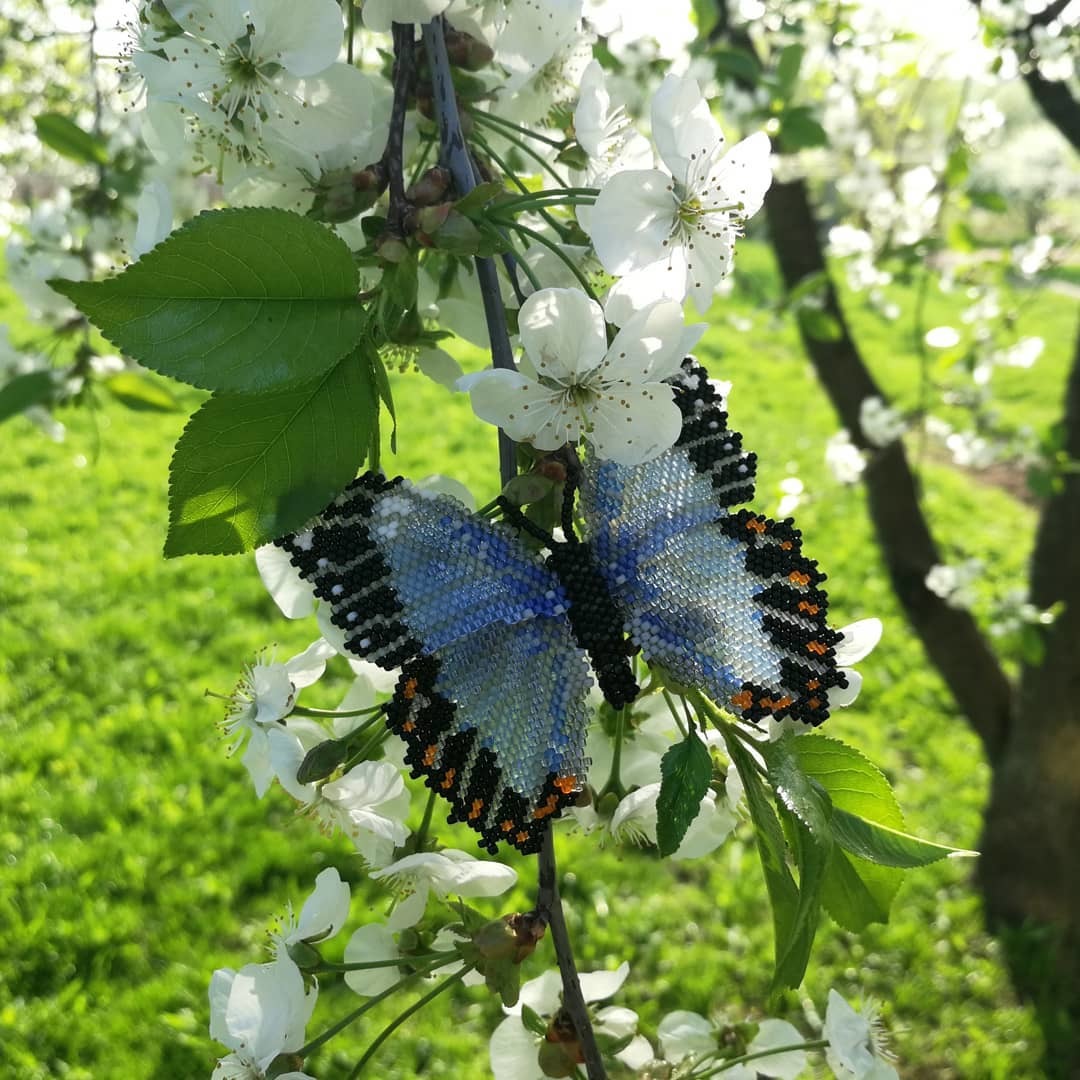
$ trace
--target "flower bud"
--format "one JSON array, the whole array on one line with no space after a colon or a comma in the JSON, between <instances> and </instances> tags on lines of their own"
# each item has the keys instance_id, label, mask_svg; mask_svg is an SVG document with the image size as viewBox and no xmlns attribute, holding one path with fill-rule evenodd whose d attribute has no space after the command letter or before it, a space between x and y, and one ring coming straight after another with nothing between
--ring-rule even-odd
<instances>
[{"instance_id":1,"label":"flower bud","mask_svg":"<svg viewBox=\"0 0 1080 1080\"><path fill-rule=\"evenodd\" d=\"M491 63L494 55L493 50L484 42L462 31L448 28L446 35L446 43L449 62L453 65L468 71L477 71Z\"/></svg>"},{"instance_id":2,"label":"flower bud","mask_svg":"<svg viewBox=\"0 0 1080 1080\"><path fill-rule=\"evenodd\" d=\"M296 778L299 783L308 784L327 778L337 767L343 764L348 754L347 740L329 739L314 746L306 754L297 771Z\"/></svg>"},{"instance_id":3,"label":"flower bud","mask_svg":"<svg viewBox=\"0 0 1080 1080\"><path fill-rule=\"evenodd\" d=\"M375 246L378 256L386 262L395 263L403 262L409 256L409 249L403 238L394 232L386 231L377 239Z\"/></svg>"},{"instance_id":4,"label":"flower bud","mask_svg":"<svg viewBox=\"0 0 1080 1080\"><path fill-rule=\"evenodd\" d=\"M449 170L438 165L427 170L406 192L407 200L419 206L430 206L441 201L450 188L452 177Z\"/></svg>"}]
</instances>

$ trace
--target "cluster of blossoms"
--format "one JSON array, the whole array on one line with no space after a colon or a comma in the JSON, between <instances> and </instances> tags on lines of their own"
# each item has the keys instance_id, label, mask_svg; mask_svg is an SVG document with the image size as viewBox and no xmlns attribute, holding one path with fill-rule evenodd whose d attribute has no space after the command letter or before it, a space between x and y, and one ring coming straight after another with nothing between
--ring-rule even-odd
<instances>
[{"instance_id":1,"label":"cluster of blossoms","mask_svg":"<svg viewBox=\"0 0 1080 1080\"><path fill-rule=\"evenodd\" d=\"M470 397L476 414L542 454L576 443L619 465L638 466L672 447L685 424L672 383L705 327L684 323L686 301L704 316L729 273L744 224L760 209L772 178L770 138L760 130L729 146L695 77L670 72L648 98L651 140L640 133L591 50L602 13L580 0L369 0L351 15L347 45L342 8L333 0L288 5L281 0L143 0L124 82L146 150L137 201L121 246L138 257L148 253L199 200L176 181L201 173L207 200L299 211L335 230L359 262L365 293L384 295L384 277L414 270L407 325L378 326L383 360L407 362ZM325 602L318 602L278 547L258 552L259 573L286 618L316 617L320 636L289 660L263 652L246 669L229 701L223 729L261 797L277 787L322 828L348 837L371 882L389 893L385 917L354 928L336 965L320 952L349 922L349 889L334 869L320 873L313 896L272 935L273 960L215 973L210 990L211 1034L226 1050L215 1077L302 1079L305 1059L326 1040L306 1035L323 976L332 972L369 1005L421 979L484 984L501 995L508 1014L491 1041L496 1076L568 1075L582 1059L552 972L517 989L518 967L544 933L528 916L483 917L464 902L502 896L517 882L516 871L500 862L441 847L429 836L430 811L417 827L404 750L386 731L387 698L405 677L355 659ZM710 778L671 857L688 861L716 851L747 814L743 780L724 738L704 731L690 740L673 695L657 682L611 726L598 699L588 740L593 782L558 825L606 843L661 846L661 761L682 740L704 747ZM724 1067L784 1077L804 1068L797 1030L771 1019L738 1030L686 1013L669 1015L650 1042L630 1009L607 1003L595 1011L594 1028L610 1056L643 1077ZM481 190L498 187L478 212L446 165L432 165L439 141L431 98L437 83L413 31L437 18L459 73L457 92ZM435 326L469 340L487 342L488 325L466 274L481 254L503 254L500 286L521 355L514 367L462 375ZM861 689L856 664L879 640L880 622L865 619L829 636L832 705L849 705ZM830 1062L838 1076L874 1076L851 1051L853 1038L880 1065L871 1036L854 1036L826 1017ZM772 719L738 728L750 754L764 755L800 725ZM298 698L347 662L350 679L335 710L313 710ZM866 411L864 433L880 446L900 436L904 423L883 406ZM585 1002L606 1003L621 989L628 968L584 976ZM98 268L78 244L60 236L56 246L82 265L49 265L47 273L81 279ZM537 176L533 161L559 185L539 192L520 178ZM389 32L396 61L385 65Z\"/></svg>"}]
</instances>

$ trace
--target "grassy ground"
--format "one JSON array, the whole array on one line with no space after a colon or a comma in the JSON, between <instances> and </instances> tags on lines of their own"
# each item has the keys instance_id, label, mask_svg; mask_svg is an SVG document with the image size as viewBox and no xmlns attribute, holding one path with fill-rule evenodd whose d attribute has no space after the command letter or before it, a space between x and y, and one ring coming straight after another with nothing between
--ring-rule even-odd
<instances>
[{"instance_id":1,"label":"grassy ground","mask_svg":"<svg viewBox=\"0 0 1080 1080\"><path fill-rule=\"evenodd\" d=\"M30 1080L207 1076L216 1057L207 1028L206 987L212 968L260 960L266 922L290 900L297 905L329 858L353 881L355 921L376 917L385 900L367 889L345 842L320 836L277 791L257 802L239 760L226 758L214 728L221 707L204 690L228 691L255 650L273 640L287 656L315 636L314 627L285 623L265 595L248 558L163 560L167 457L184 418L106 408L67 415L70 436L62 446L47 442L21 418L0 428L0 657L0 1074ZM837 624L872 613L886 621L886 639L865 667L866 689L857 706L829 722L830 733L858 746L887 771L914 831L961 846L976 846L988 775L978 749L898 612L871 539L859 489L838 489L822 468L821 443L836 428L833 414L799 354L794 336L755 303L774 273L765 251L748 244L741 257L745 292L717 305L700 353L716 376L733 379L732 419L761 457L761 505L775 510L776 483L791 471L802 477L813 497L799 513L809 549L826 563ZM742 1011L765 1001L770 930L759 867L745 831L708 860L676 865L566 837L559 843L565 895L583 969L633 965L621 1002L638 1010L647 1033L671 1008ZM803 990L820 1006L831 985L852 999L871 994L882 1001L904 1077L1037 1077L1040 1037L1032 1013L1013 998L996 944L983 929L969 863L948 862L910 876L899 894L892 923L857 937L825 924ZM929 508L948 551L982 557L999 589L1021 580L1034 516L1007 495L939 464L923 466ZM400 471L456 474L482 496L493 493L491 433L470 422L467 404L416 378L401 377L398 398L402 421ZM489 995L470 990L432 1007L383 1050L371 1074L386 1078L483 1076L487 1037L500 1012ZM1047 294L1026 307L1020 330L1046 336L1048 349L1035 371L1014 379L1016 418L1040 424L1053 419L1072 337L1073 301ZM905 336L855 306L856 324L887 387L913 403L916 379ZM331 1080L348 1074L347 1056L313 1059L313 1073ZM494 911L528 906L532 865L522 861L522 891ZM355 1051L393 1014L388 1010L355 1033ZM530 978L552 960L546 945L526 966ZM322 1022L350 1006L327 993ZM945 320L956 301L934 297L934 318ZM752 318L751 332L735 332L727 315ZM473 850L470 836L446 832L448 841ZM801 1001L793 994L783 1006L797 1020Z\"/></svg>"}]
</instances>

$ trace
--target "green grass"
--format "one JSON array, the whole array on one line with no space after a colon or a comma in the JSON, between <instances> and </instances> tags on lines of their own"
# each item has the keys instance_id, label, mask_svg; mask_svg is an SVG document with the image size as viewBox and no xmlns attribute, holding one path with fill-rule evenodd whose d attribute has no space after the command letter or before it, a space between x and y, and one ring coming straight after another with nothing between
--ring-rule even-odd
<instances>
[{"instance_id":1,"label":"green grass","mask_svg":"<svg viewBox=\"0 0 1080 1080\"><path fill-rule=\"evenodd\" d=\"M304 899L318 870L331 859L354 885L354 922L379 917L386 897L367 886L346 842L320 836L278 790L257 802L239 760L226 758L214 727L222 711L204 690L228 691L255 650L272 641L284 657L314 638L315 628L282 620L260 586L250 558L163 560L167 460L183 416L130 413L112 405L67 414L67 443L49 444L22 418L0 427L0 656L0 1074L30 1080L209 1076L217 1051L207 1036L206 988L212 969L262 960L265 927L275 913ZM964 847L976 846L989 774L978 749L896 607L869 531L859 489L838 489L823 470L822 443L837 427L828 403L800 355L793 332L760 309L757 293L774 281L769 255L749 242L741 253L742 292L716 305L700 354L717 377L733 379L732 420L760 455L761 507L775 510L777 482L794 470L812 495L799 515L808 548L828 569L836 624L874 613L885 620L886 637L864 668L867 688L855 707L829 721L828 731L865 751L891 778L914 832ZM739 1013L765 1004L771 935L763 885L748 830L708 859L679 865L565 836L559 841L568 914L583 970L632 963L620 1003L638 1009L646 1033L672 1008ZM896 900L893 921L858 937L823 924L802 994L822 1007L829 987L882 1000L904 1077L1037 1077L1041 1037L1032 1012L1013 998L997 944L984 932L969 862L947 862L910 875ZM923 465L928 508L947 549L983 558L996 588L1022 581L1034 514L1002 492L938 464ZM495 487L493 432L471 421L467 403L411 375L397 379L403 453L387 470L454 474L487 498ZM372 1074L385 1078L483 1076L487 1037L501 1013L491 996L474 989L431 1007L381 1051ZM1018 375L1004 408L1038 425L1054 419L1072 339L1073 302L1047 293L1025 310L1020 330L1048 338L1037 372ZM914 398L918 374L905 335L855 306L854 321L882 382L906 404ZM312 1073L329 1080L347 1075L349 1054L324 1054L310 1061ZM354 1055L395 1012L386 1007L343 1044ZM532 864L521 860L522 888L490 913L530 906ZM326 992L311 1033L350 1007L346 997ZM553 959L546 943L526 965L525 977L537 975ZM956 299L934 297L934 318L955 315ZM470 833L445 829L446 841L474 851ZM799 1021L800 995L789 995L781 1012ZM753 318L749 333L732 330L727 315Z\"/></svg>"}]
</instances>

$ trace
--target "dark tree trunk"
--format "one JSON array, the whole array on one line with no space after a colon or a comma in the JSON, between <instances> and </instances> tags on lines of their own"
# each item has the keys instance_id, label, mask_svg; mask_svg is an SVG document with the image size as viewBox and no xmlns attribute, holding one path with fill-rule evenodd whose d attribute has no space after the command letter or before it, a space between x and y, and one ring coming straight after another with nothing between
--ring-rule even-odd
<instances>
[{"instance_id":1,"label":"dark tree trunk","mask_svg":"<svg viewBox=\"0 0 1080 1080\"><path fill-rule=\"evenodd\" d=\"M1030 598L1041 609L1062 602L1065 611L1046 633L1044 662L1024 667L1018 688L1011 687L989 645L968 613L951 609L924 587L925 573L940 559L901 443L874 453L864 476L872 521L895 591L932 664L941 672L961 711L981 739L992 770L991 794L985 816L978 875L990 927L1002 938L1015 988L1035 1004L1046 1040L1046 1075L1056 1080L1080 1079L1080 474L1067 473L1060 491L1048 502L1040 519L1030 570ZM835 341L821 341L803 333L803 345L840 418L857 444L868 450L858 424L861 401L880 392L848 328L826 268L816 216L804 182L774 183L765 202L771 241L788 290L810 274L822 274L825 308L842 330ZM1032 72L1024 77L1044 116L1080 151L1080 105L1067 89ZM1080 462L1080 327L1064 404L1065 449L1071 462ZM729 25L727 0L717 0L718 23L709 36L757 56L746 29ZM1054 0L1030 25L1048 22L1062 11L1068 0Z\"/></svg>"},{"instance_id":2,"label":"dark tree trunk","mask_svg":"<svg viewBox=\"0 0 1080 1080\"><path fill-rule=\"evenodd\" d=\"M1048 1040L1048 1074L1064 1078L1080 1075L1080 701L1080 475L1070 472L1041 515L1030 571L1031 600L1042 609L1062 601L1064 611L1045 635L1046 655L1041 665L1024 667L1009 737L994 762L990 801L985 816L979 877L991 926L1002 932L1018 989L1036 1001ZM1072 461L1080 461L1080 326L1065 401L1066 452Z\"/></svg>"}]
</instances>

